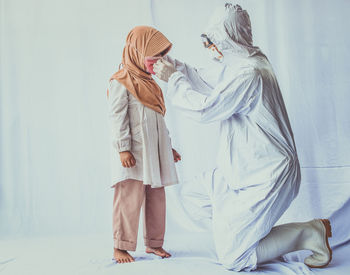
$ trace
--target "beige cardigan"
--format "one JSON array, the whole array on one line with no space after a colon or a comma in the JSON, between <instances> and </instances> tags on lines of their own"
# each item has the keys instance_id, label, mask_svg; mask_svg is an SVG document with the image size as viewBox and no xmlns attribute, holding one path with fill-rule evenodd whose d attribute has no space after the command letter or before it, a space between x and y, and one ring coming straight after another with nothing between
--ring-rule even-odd
<instances>
[{"instance_id":1,"label":"beige cardigan","mask_svg":"<svg viewBox=\"0 0 350 275\"><path fill-rule=\"evenodd\" d=\"M162 115L147 107L142 104L121 84L116 80L111 80L110 84L108 101L111 127L112 146L111 155L111 184L113 186L119 182L129 179L141 180L146 185L150 185L153 187L159 187L171 185L178 183L177 174L173 157L170 137ZM119 153L123 151L131 151L136 160L136 166L129 168L124 168L120 162Z\"/></svg>"}]
</instances>

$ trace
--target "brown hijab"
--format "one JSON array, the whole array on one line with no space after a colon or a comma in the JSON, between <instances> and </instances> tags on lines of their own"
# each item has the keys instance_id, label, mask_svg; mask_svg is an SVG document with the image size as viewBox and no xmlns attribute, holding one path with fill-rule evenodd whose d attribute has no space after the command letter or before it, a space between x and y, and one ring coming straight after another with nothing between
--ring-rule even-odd
<instances>
[{"instance_id":1,"label":"brown hijab","mask_svg":"<svg viewBox=\"0 0 350 275\"><path fill-rule=\"evenodd\" d=\"M151 56L152 57L161 54L165 55L170 50L172 45L162 33L151 27L145 26L139 26L132 29L129 33L126 40L126 44L123 51L122 64L122 69L113 74L110 80L115 79L125 86L126 89L132 94L144 105L163 115L164 116L166 110L163 95L161 89L153 79L150 73L146 72L146 67L144 63L145 57Z\"/></svg>"}]
</instances>

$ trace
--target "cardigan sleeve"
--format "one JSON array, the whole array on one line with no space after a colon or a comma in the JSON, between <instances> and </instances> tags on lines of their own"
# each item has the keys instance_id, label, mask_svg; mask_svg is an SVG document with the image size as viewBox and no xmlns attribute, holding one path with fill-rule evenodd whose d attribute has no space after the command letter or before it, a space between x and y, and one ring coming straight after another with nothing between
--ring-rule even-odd
<instances>
[{"instance_id":1,"label":"cardigan sleeve","mask_svg":"<svg viewBox=\"0 0 350 275\"><path fill-rule=\"evenodd\" d=\"M131 150L131 137L129 121L128 108L128 92L126 88L116 80L110 81L110 86L108 99L109 107L109 115L111 127L112 139L113 146L117 149L118 152L129 151Z\"/></svg>"}]
</instances>

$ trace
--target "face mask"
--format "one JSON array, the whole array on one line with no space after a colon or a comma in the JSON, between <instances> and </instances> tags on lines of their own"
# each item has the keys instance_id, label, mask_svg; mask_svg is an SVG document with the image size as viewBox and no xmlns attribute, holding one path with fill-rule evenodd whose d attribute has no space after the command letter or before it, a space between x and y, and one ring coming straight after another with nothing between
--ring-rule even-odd
<instances>
[{"instance_id":1,"label":"face mask","mask_svg":"<svg viewBox=\"0 0 350 275\"><path fill-rule=\"evenodd\" d=\"M206 48L211 58L219 61L222 60L223 56L223 55L218 49L214 43L206 36L208 35L202 34L201 36L204 47Z\"/></svg>"},{"instance_id":2,"label":"face mask","mask_svg":"<svg viewBox=\"0 0 350 275\"><path fill-rule=\"evenodd\" d=\"M146 67L147 72L151 73L151 74L155 75L155 72L153 70L153 65L162 57L145 57L145 59L144 63Z\"/></svg>"},{"instance_id":3,"label":"face mask","mask_svg":"<svg viewBox=\"0 0 350 275\"><path fill-rule=\"evenodd\" d=\"M207 52L208 51L211 58L219 61L222 60L223 56L219 50L218 52L218 50L214 44L213 45L213 46L207 48Z\"/></svg>"}]
</instances>

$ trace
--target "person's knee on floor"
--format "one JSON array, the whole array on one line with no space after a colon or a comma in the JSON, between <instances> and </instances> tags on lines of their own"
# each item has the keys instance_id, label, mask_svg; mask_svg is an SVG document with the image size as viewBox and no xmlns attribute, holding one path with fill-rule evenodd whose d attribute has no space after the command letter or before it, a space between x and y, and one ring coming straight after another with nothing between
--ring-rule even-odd
<instances>
[{"instance_id":1,"label":"person's knee on floor","mask_svg":"<svg viewBox=\"0 0 350 275\"><path fill-rule=\"evenodd\" d=\"M277 258L291 252L301 250L310 250L314 253L305 259L304 262L307 266L314 268L322 268L327 266L330 262L332 258L332 251L328 243L328 237L331 237L331 227L328 220L312 220L312 221L301 223L292 223L275 226L267 236L259 242L259 244L256 250L257 256L257 263L261 264Z\"/></svg>"}]
</instances>

